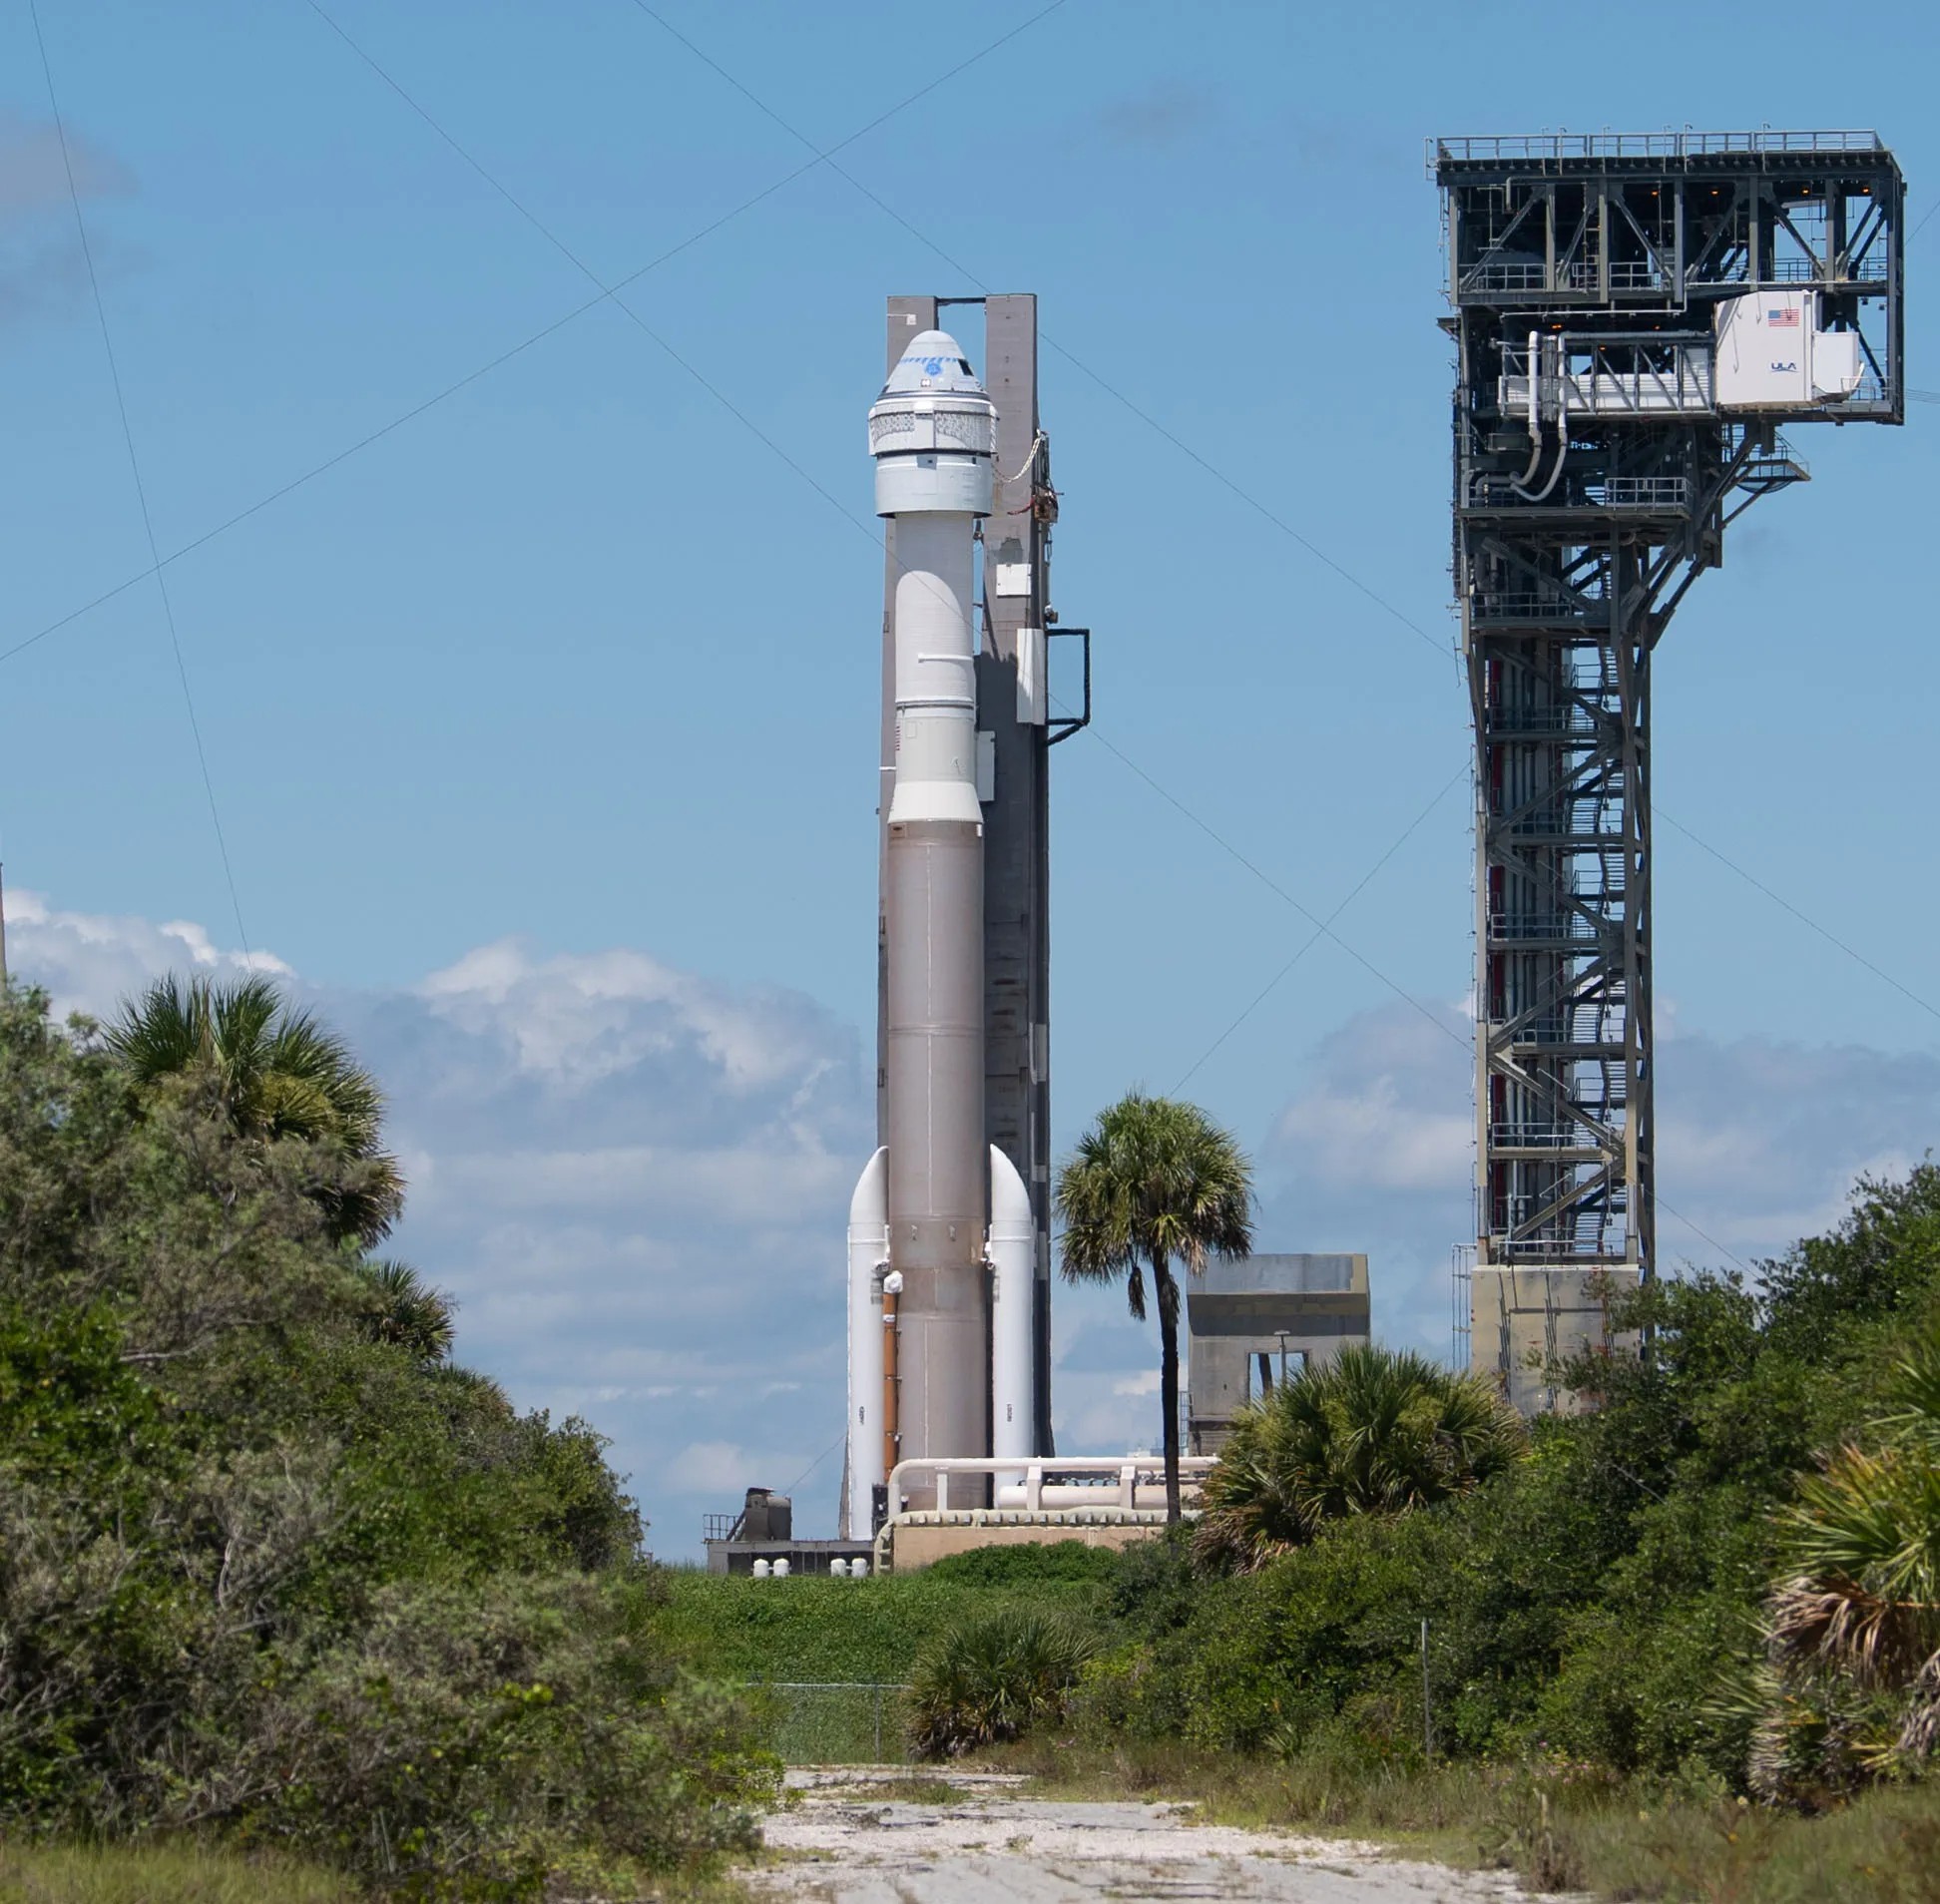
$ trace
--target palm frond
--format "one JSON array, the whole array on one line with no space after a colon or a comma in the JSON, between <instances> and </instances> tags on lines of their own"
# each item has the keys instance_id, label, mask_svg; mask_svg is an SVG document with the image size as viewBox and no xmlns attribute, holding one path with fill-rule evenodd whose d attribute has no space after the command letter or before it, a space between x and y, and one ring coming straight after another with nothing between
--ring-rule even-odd
<instances>
[{"instance_id":1,"label":"palm frond","mask_svg":"<svg viewBox=\"0 0 1940 1904\"><path fill-rule=\"evenodd\" d=\"M1523 1423L1484 1380L1449 1372L1414 1352L1356 1344L1260 1397L1243 1411L1203 1490L1202 1552L1221 1563L1246 1572L1312 1538L1325 1523L1358 1514L1403 1512L1468 1492L1521 1457L1528 1445Z\"/></svg>"}]
</instances>

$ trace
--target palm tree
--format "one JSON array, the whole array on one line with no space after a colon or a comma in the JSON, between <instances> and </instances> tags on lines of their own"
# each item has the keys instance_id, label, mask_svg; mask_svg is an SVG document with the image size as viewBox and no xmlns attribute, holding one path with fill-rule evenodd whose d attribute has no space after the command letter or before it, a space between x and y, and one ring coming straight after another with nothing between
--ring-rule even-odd
<instances>
[{"instance_id":1,"label":"palm tree","mask_svg":"<svg viewBox=\"0 0 1940 1904\"><path fill-rule=\"evenodd\" d=\"M1356 1514L1400 1512L1469 1491L1519 1458L1527 1444L1521 1420L1485 1378L1453 1374L1416 1353L1356 1344L1266 1393L1241 1412L1205 1487L1198 1542L1204 1556L1250 1571L1311 1538L1325 1522Z\"/></svg>"},{"instance_id":2,"label":"palm tree","mask_svg":"<svg viewBox=\"0 0 1940 1904\"><path fill-rule=\"evenodd\" d=\"M138 1000L127 1002L107 1035L109 1048L138 1085L150 1086L173 1076L199 1076L213 1087L226 1117L242 1136L264 1142L287 1138L331 1146L355 1167L346 1180L316 1192L332 1236L372 1244L387 1234L402 1205L402 1182L394 1159L380 1148L383 1098L372 1076L356 1063L346 1044L305 1012L291 1011L268 978L254 974L232 986L196 977L185 984L172 975L154 982Z\"/></svg>"},{"instance_id":3,"label":"palm tree","mask_svg":"<svg viewBox=\"0 0 1940 1904\"><path fill-rule=\"evenodd\" d=\"M453 1305L447 1294L428 1285L412 1265L394 1258L377 1258L358 1264L358 1272L369 1287L371 1302L364 1327L373 1340L404 1348L419 1365L429 1367L446 1361L454 1336Z\"/></svg>"},{"instance_id":4,"label":"palm tree","mask_svg":"<svg viewBox=\"0 0 1940 1904\"><path fill-rule=\"evenodd\" d=\"M1202 1274L1210 1257L1229 1258L1246 1254L1252 1244L1250 1164L1233 1139L1196 1106L1133 1092L1098 1117L1060 1173L1055 1203L1062 1222L1061 1269L1073 1282L1125 1282L1131 1315L1146 1319L1145 1268L1150 1267L1158 1295L1164 1447L1169 1524L1180 1521L1179 1444L1179 1287L1172 1264L1182 1260L1191 1274Z\"/></svg>"},{"instance_id":5,"label":"palm tree","mask_svg":"<svg viewBox=\"0 0 1940 1904\"><path fill-rule=\"evenodd\" d=\"M1797 1502L1780 1520L1781 1573L1766 1608L1769 1658L1781 1680L1805 1684L1827 1677L1900 1697L1898 1732L1866 1755L1877 1761L1923 1757L1940 1744L1940 1327L1930 1328L1893 1371L1890 1411L1876 1422L1881 1444L1875 1453L1848 1444L1800 1485Z\"/></svg>"}]
</instances>

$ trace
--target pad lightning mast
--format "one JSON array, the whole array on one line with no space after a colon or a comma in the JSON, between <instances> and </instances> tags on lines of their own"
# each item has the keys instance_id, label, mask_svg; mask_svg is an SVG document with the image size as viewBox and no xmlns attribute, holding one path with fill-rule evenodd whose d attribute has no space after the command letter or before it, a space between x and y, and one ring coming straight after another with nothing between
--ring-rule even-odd
<instances>
[{"instance_id":1,"label":"pad lightning mast","mask_svg":"<svg viewBox=\"0 0 1940 1904\"><path fill-rule=\"evenodd\" d=\"M1807 478L1778 426L1813 421L1902 421L1902 176L1874 133L1764 133L1443 138L1430 151L1444 203L1458 376L1454 407L1454 558L1477 751L1477 1241L1471 1297L1471 1354L1526 1411L1567 1404L1539 1364L1606 1337L1603 1291L1656 1269L1652 998L1650 712L1653 652L1698 574L1721 563L1723 528L1755 499Z\"/></svg>"}]
</instances>

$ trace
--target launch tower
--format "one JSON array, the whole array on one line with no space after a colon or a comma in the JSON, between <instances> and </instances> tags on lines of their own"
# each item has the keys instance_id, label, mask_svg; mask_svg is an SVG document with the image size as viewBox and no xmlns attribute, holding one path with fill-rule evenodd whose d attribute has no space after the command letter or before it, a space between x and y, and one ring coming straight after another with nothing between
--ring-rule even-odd
<instances>
[{"instance_id":1,"label":"launch tower","mask_svg":"<svg viewBox=\"0 0 1940 1904\"><path fill-rule=\"evenodd\" d=\"M1698 574L1721 563L1724 527L1754 501L1808 475L1779 426L1809 422L1902 421L1902 175L1870 131L1442 138L1429 155L1443 198L1458 370L1454 404L1454 562L1476 743L1477 1167L1471 1353L1527 1411L1565 1403L1532 1361L1605 1339L1602 1290L1655 1270L1650 754L1651 661L1672 615Z\"/></svg>"}]
</instances>

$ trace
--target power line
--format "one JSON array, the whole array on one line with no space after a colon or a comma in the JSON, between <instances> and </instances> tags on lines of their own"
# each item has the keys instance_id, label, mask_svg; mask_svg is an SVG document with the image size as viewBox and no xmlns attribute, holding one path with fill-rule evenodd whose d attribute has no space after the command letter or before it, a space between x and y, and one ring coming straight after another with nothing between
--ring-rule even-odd
<instances>
[{"instance_id":1,"label":"power line","mask_svg":"<svg viewBox=\"0 0 1940 1904\"><path fill-rule=\"evenodd\" d=\"M820 1466L837 1448L842 1446L847 1438L846 1425L842 1431L782 1492L790 1497Z\"/></svg>"},{"instance_id":2,"label":"power line","mask_svg":"<svg viewBox=\"0 0 1940 1904\"><path fill-rule=\"evenodd\" d=\"M463 162L584 276L646 335L650 340L791 470L880 547L883 540L753 420L616 292L623 286L606 284L582 257L488 169L362 47L314 0L305 3Z\"/></svg>"},{"instance_id":3,"label":"power line","mask_svg":"<svg viewBox=\"0 0 1940 1904\"><path fill-rule=\"evenodd\" d=\"M1202 831L1315 926L1313 940L1323 936L1332 940L1371 975L1452 1040L1467 1047L1465 1042L1442 1019L1332 930L1332 921L1403 842L1395 842L1329 918L1322 919L1276 882L1226 838L1115 744L1103 731L1094 726L1092 731L1096 740ZM604 285L598 275L556 233L499 180L321 6L317 0L305 0L312 10L436 135L606 297L620 287ZM624 299L615 297L616 305L669 357L714 397L753 435L878 549L888 546L878 531L860 518L811 473L781 447L714 383L639 315ZM843 167L833 162L831 149L825 152L671 24L645 0L634 0L635 6L686 47L765 115L809 149L812 156L810 164L824 163L974 283L985 288L975 274L943 251ZM1412 618L1362 583L1280 519L1249 496L1221 472L1088 368L1083 362L1047 336L1060 353L1117 397L1129 409L1170 440L1234 493L1241 496L1306 549L1439 652L1440 648ZM1279 981L1277 977L1215 1044L1221 1043ZM1437 804L1454 782L1453 778L1438 791L1420 819ZM1054 6L1032 17L1031 25L1065 0L1054 0ZM1304 946L1284 970L1289 970L1304 954ZM1191 1070L1195 1073L1207 1060L1203 1057ZM1716 856L1727 865L1732 864L1720 854ZM1870 970L1879 970L1861 958ZM1403 839L1414 831L1413 825Z\"/></svg>"},{"instance_id":4,"label":"power line","mask_svg":"<svg viewBox=\"0 0 1940 1904\"><path fill-rule=\"evenodd\" d=\"M1374 590L1191 446L1041 327L1043 341L1132 413L1317 561L1442 656L1451 651L1392 602ZM832 171L979 291L989 295L987 283L831 156L835 148L825 153L806 135L661 14L646 0L633 0L633 4L777 126L810 151Z\"/></svg>"},{"instance_id":5,"label":"power line","mask_svg":"<svg viewBox=\"0 0 1940 1904\"><path fill-rule=\"evenodd\" d=\"M1317 936L1328 938L1381 984L1430 1023L1466 1049L1467 1042L1451 1031L1434 1012L1333 931L1329 920L1320 917L1277 882L1241 850L1160 782L1094 725L1089 730L1092 736L1150 788L1312 925Z\"/></svg>"},{"instance_id":6,"label":"power line","mask_svg":"<svg viewBox=\"0 0 1940 1904\"><path fill-rule=\"evenodd\" d=\"M825 162L818 156L783 175L589 298L391 419L130 577L0 653L0 665L35 646L141 584L158 571L177 562L392 434L541 343L582 316L698 244ZM1050 4L946 70L827 149L830 155L852 146L1063 7L1069 0L1052 0Z\"/></svg>"},{"instance_id":7,"label":"power line","mask_svg":"<svg viewBox=\"0 0 1940 1904\"><path fill-rule=\"evenodd\" d=\"M1885 971L1769 887L1743 867L1693 833L1679 821L1659 807L1653 806L1655 817L1667 822L1701 850L1723 865L1800 922L1935 1019L1940 1020L1940 1010Z\"/></svg>"},{"instance_id":8,"label":"power line","mask_svg":"<svg viewBox=\"0 0 1940 1904\"><path fill-rule=\"evenodd\" d=\"M69 145L36 0L29 0L29 9L69 191L74 218L94 303L141 518L190 726L201 775L240 938L246 960L250 949L237 885L170 593L163 572L147 494L93 252L82 208Z\"/></svg>"},{"instance_id":9,"label":"power line","mask_svg":"<svg viewBox=\"0 0 1940 1904\"><path fill-rule=\"evenodd\" d=\"M1244 503L1390 617L1440 654L1448 654L1449 650L1406 612L1356 576L1202 454L1047 332L1039 332L1046 343L1136 417L1178 449L1236 498ZM766 117L830 166L830 170L849 184L895 223L979 290L988 295L987 287L981 278L847 169L833 161L829 154L821 153L810 138L669 21L647 0L632 0L637 9L659 25ZM1673 819L1672 824L1723 864L1740 875L1830 942L1847 952L1859 963L1927 1009L1933 1010L1869 961L1846 945L1802 911L1752 878L1724 854L1709 846ZM1264 875L1218 835L1168 793L1167 797L1212 837L1263 879ZM1940 202L1936 202L1908 237L1916 236L1940 208ZM1113 752L1118 751L1099 733L1099 737ZM1383 982L1399 993L1400 988L1384 978ZM1410 999L1417 1009L1427 1011L1418 1002ZM1304 914L1306 909L1291 901Z\"/></svg>"},{"instance_id":10,"label":"power line","mask_svg":"<svg viewBox=\"0 0 1940 1904\"><path fill-rule=\"evenodd\" d=\"M1278 985L1286 978L1324 934L1320 928L1311 933L1257 994L1180 1078L1174 1090L1181 1091ZM1325 927L1330 927L1421 826L1455 784L1471 771L1466 760L1323 921Z\"/></svg>"},{"instance_id":11,"label":"power line","mask_svg":"<svg viewBox=\"0 0 1940 1904\"><path fill-rule=\"evenodd\" d=\"M491 188L597 287L601 281L584 260L457 140L314 0L305 1L351 50ZM1194 824L1210 836L1397 996L1405 1000L1440 1029L1447 1030L1433 1012L1332 931L1330 922L1320 919L1094 726L1096 739ZM888 549L881 532L854 512L788 453L621 298L614 302L646 335L878 550Z\"/></svg>"}]
</instances>

